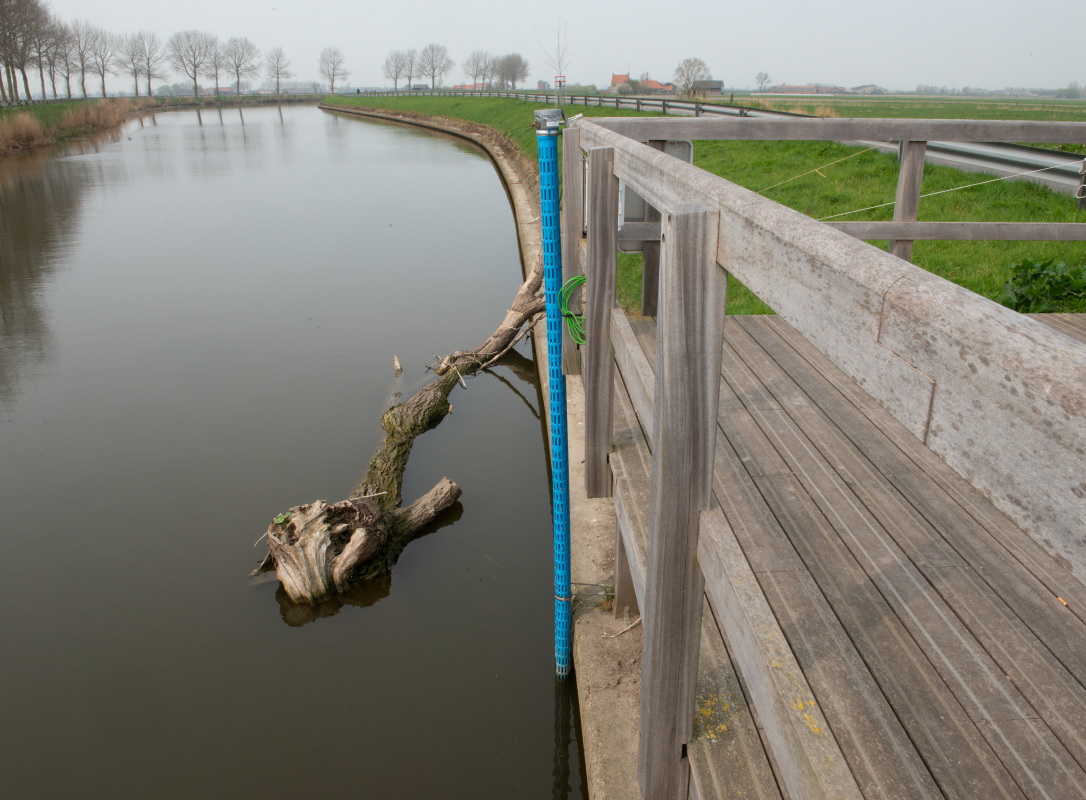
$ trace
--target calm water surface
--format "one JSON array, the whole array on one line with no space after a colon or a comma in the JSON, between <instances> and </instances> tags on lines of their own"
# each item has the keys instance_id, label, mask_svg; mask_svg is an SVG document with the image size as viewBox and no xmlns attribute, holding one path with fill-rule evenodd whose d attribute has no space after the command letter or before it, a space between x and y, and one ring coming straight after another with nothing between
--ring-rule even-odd
<instances>
[{"instance_id":1,"label":"calm water surface","mask_svg":"<svg viewBox=\"0 0 1086 800\"><path fill-rule=\"evenodd\" d=\"M289 605L275 581L245 579L265 549L252 545L274 515L300 503L348 496L380 442L379 416L395 393L418 389L434 355L477 344L496 327L521 280L514 221L501 182L485 156L455 139L323 113L310 106L161 114L128 124L119 136L0 165L0 597L5 608L0 709L0 795L11 798L248 797L516 798L581 797L582 772L571 700L553 680L549 478L530 352L453 392L454 414L417 441L403 488L408 503L446 475L465 490L461 502L431 533L409 545L390 578L361 587L345 600L313 609ZM402 379L393 379L393 353L406 367Z\"/></svg>"}]
</instances>

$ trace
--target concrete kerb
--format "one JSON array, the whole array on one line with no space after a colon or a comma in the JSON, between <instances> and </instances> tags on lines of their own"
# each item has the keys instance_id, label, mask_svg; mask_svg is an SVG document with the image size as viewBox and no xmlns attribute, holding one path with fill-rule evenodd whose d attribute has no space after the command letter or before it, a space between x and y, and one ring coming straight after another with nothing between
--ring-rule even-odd
<instances>
[{"instance_id":1,"label":"concrete kerb","mask_svg":"<svg viewBox=\"0 0 1086 800\"><path fill-rule=\"evenodd\" d=\"M600 586L613 583L615 512L611 498L589 499L585 493L584 446L584 391L580 376L567 376L567 417L570 434L569 451L572 579L575 585L573 660L582 727L582 749L585 756L589 794L592 800L640 800L636 774L640 705L642 634L640 626L609 640L625 627L623 621L598 608ZM322 110L418 126L460 137L479 145L492 160L509 196L515 217L523 271L543 255L536 168L507 137L485 126L456 119L320 103ZM549 436L549 386L546 366L547 340L545 319L533 326L533 351L542 388Z\"/></svg>"}]
</instances>

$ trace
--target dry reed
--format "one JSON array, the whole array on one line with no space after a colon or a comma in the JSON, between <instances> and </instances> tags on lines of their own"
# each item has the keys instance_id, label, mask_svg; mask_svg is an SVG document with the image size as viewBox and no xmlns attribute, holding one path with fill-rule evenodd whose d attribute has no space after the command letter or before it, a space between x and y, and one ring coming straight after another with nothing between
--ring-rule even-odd
<instances>
[{"instance_id":1,"label":"dry reed","mask_svg":"<svg viewBox=\"0 0 1086 800\"><path fill-rule=\"evenodd\" d=\"M159 105L153 98L113 98L99 101L84 102L67 109L61 117L59 124L44 124L32 111L20 111L0 117L0 158L36 146L54 142L56 138L88 133L98 129L115 127L121 124L129 113L151 106Z\"/></svg>"},{"instance_id":2,"label":"dry reed","mask_svg":"<svg viewBox=\"0 0 1086 800\"><path fill-rule=\"evenodd\" d=\"M52 141L52 137L47 134L37 117L28 112L18 112L0 119L0 156L6 155L12 152Z\"/></svg>"}]
</instances>

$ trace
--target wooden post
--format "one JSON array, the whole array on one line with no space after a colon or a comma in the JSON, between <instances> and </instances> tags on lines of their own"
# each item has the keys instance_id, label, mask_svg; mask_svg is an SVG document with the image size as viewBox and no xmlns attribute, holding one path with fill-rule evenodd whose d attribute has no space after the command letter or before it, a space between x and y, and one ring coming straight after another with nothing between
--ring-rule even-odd
<instances>
[{"instance_id":1,"label":"wooden post","mask_svg":"<svg viewBox=\"0 0 1086 800\"><path fill-rule=\"evenodd\" d=\"M645 588L640 730L639 777L643 800L673 800L687 797L690 765L684 758L684 746L691 741L704 583L696 557L701 512L709 508L716 438L727 274L716 266L719 212L704 204L681 206L667 213L662 248L653 423L652 466Z\"/></svg>"},{"instance_id":2,"label":"wooden post","mask_svg":"<svg viewBox=\"0 0 1086 800\"><path fill-rule=\"evenodd\" d=\"M696 101L695 102L695 112L694 117L701 117L701 103Z\"/></svg>"},{"instance_id":3,"label":"wooden post","mask_svg":"<svg viewBox=\"0 0 1086 800\"><path fill-rule=\"evenodd\" d=\"M893 219L896 222L912 222L917 220L919 202L923 173L926 148L926 141L902 141L900 148L900 165ZM889 243L889 252L907 261L911 261L913 245L913 240L894 240Z\"/></svg>"},{"instance_id":4,"label":"wooden post","mask_svg":"<svg viewBox=\"0 0 1086 800\"><path fill-rule=\"evenodd\" d=\"M583 274L579 256L580 244L583 234L583 201L584 177L579 129L567 128L562 133L563 155L562 174L563 182L561 227L562 231L562 269L563 285L572 277ZM570 336L568 328L563 319L562 333L563 375L581 375L580 351ZM582 292L578 288L570 298L570 312L580 314L582 306L581 300Z\"/></svg>"},{"instance_id":5,"label":"wooden post","mask_svg":"<svg viewBox=\"0 0 1086 800\"><path fill-rule=\"evenodd\" d=\"M642 102L640 98L639 97L636 101L636 109L639 113L642 109Z\"/></svg>"},{"instance_id":6,"label":"wooden post","mask_svg":"<svg viewBox=\"0 0 1086 800\"><path fill-rule=\"evenodd\" d=\"M623 617L627 608L631 617L640 613L627 554L620 527L616 521L613 611L614 617Z\"/></svg>"},{"instance_id":7,"label":"wooden post","mask_svg":"<svg viewBox=\"0 0 1086 800\"><path fill-rule=\"evenodd\" d=\"M665 117L667 114L667 100L663 98L662 103L662 113Z\"/></svg>"},{"instance_id":8,"label":"wooden post","mask_svg":"<svg viewBox=\"0 0 1086 800\"><path fill-rule=\"evenodd\" d=\"M593 148L588 151L588 221L587 238L585 338L582 367L585 396L585 476L587 497L612 497L612 477L608 462L612 442L614 374L615 365L610 336L610 311L616 304L618 180L613 171L614 148Z\"/></svg>"},{"instance_id":9,"label":"wooden post","mask_svg":"<svg viewBox=\"0 0 1086 800\"><path fill-rule=\"evenodd\" d=\"M643 263L642 280L641 315L647 317L655 317L657 313L657 307L659 280L660 246L659 241L651 242L647 241L643 243L642 259ZM659 222L661 218L660 211L651 205L647 205L645 219L647 223ZM647 145L661 152L665 152L666 140L650 140Z\"/></svg>"}]
</instances>

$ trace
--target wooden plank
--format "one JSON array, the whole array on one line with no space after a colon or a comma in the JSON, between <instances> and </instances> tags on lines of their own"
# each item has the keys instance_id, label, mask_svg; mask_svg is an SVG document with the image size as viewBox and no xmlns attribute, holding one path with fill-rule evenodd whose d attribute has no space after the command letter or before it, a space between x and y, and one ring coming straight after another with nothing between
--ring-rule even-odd
<instances>
[{"instance_id":1,"label":"wooden plank","mask_svg":"<svg viewBox=\"0 0 1086 800\"><path fill-rule=\"evenodd\" d=\"M579 247L583 232L584 173L579 129L567 127L562 133L563 154L562 177L563 184L561 229L562 235L562 269L563 285L575 276L583 274L579 257ZM570 336L567 325L562 323L562 356L563 375L581 375L580 351ZM582 310L581 290L577 289L570 298L570 312L579 314Z\"/></svg>"},{"instance_id":2,"label":"wooden plank","mask_svg":"<svg viewBox=\"0 0 1086 800\"><path fill-rule=\"evenodd\" d=\"M893 222L916 222L920 196L927 141L902 141L899 174L896 192ZM911 240L891 240L888 248L890 253L906 261L911 261L913 244Z\"/></svg>"},{"instance_id":3,"label":"wooden plank","mask_svg":"<svg viewBox=\"0 0 1086 800\"><path fill-rule=\"evenodd\" d=\"M655 377L647 359L635 336L629 320L620 308L612 309L611 337L616 363L647 440L651 443L653 435L653 398Z\"/></svg>"},{"instance_id":4,"label":"wooden plank","mask_svg":"<svg viewBox=\"0 0 1086 800\"><path fill-rule=\"evenodd\" d=\"M625 222L623 226L618 232L618 239L621 245L632 242L644 242L659 241L661 230L661 225L657 222Z\"/></svg>"},{"instance_id":5,"label":"wooden plank","mask_svg":"<svg viewBox=\"0 0 1086 800\"><path fill-rule=\"evenodd\" d=\"M614 447L609 463L614 476L616 523L622 538L635 597L644 599L644 578L647 560L647 539L651 454L633 406L620 375L615 373Z\"/></svg>"},{"instance_id":6,"label":"wooden plank","mask_svg":"<svg viewBox=\"0 0 1086 800\"><path fill-rule=\"evenodd\" d=\"M867 240L901 239L907 237L914 240L1034 241L1086 241L1086 223L979 222L896 222L827 222L826 225L858 239Z\"/></svg>"},{"instance_id":7,"label":"wooden plank","mask_svg":"<svg viewBox=\"0 0 1086 800\"><path fill-rule=\"evenodd\" d=\"M611 475L606 459L611 449L613 404L614 360L610 338L611 309L617 306L616 293L618 181L613 172L613 150L609 148L591 148L589 152L587 261L586 266L587 290L583 376L585 395L585 476L587 497L607 497L612 495Z\"/></svg>"},{"instance_id":8,"label":"wooden plank","mask_svg":"<svg viewBox=\"0 0 1086 800\"><path fill-rule=\"evenodd\" d=\"M726 280L715 265L717 216L708 206L699 205L670 209L667 215L660 275L658 353L653 412L652 463L645 615L639 776L644 800L680 798L688 782L682 751L692 738L692 713L700 640L703 582L697 559L699 512L708 509L712 482Z\"/></svg>"},{"instance_id":9,"label":"wooden plank","mask_svg":"<svg viewBox=\"0 0 1086 800\"><path fill-rule=\"evenodd\" d=\"M639 615L639 607L636 590L624 539L622 527L618 520L616 515L614 584L613 605L613 615L617 618L633 617ZM616 481L615 495L617 508L620 502L621 488Z\"/></svg>"},{"instance_id":10,"label":"wooden plank","mask_svg":"<svg viewBox=\"0 0 1086 800\"><path fill-rule=\"evenodd\" d=\"M819 451L818 432L807 419L804 431L790 418L791 406L782 402L787 410L773 414L756 410L752 414L767 437L773 442L844 546L895 614L957 700L975 723L985 720L1002 743L1003 765L1017 778L1028 771L1027 794L1055 792L1067 770L1074 771L1074 759L1063 746L1051 745L1052 733L1042 720L1030 727L1004 726L1005 721L1037 718L1037 712L1013 685L1008 684L1004 671L924 577L844 479ZM757 363L758 353L765 355L740 328L731 328L728 339L736 354L763 380L763 364ZM1032 673L1026 677L1051 688L1059 683L1049 674ZM775 387L787 377L765 375L764 384ZM833 453L835 465L848 460L843 452ZM1020 638L1026 647L1036 643L1029 637ZM1024 762L1034 763L1037 769L1025 769ZM724 359L727 364L731 350L725 349Z\"/></svg>"},{"instance_id":11,"label":"wooden plank","mask_svg":"<svg viewBox=\"0 0 1086 800\"><path fill-rule=\"evenodd\" d=\"M1086 342L1086 314L1062 313L1043 313L1041 314L1030 314L1029 316L1081 342Z\"/></svg>"},{"instance_id":12,"label":"wooden plank","mask_svg":"<svg viewBox=\"0 0 1086 800\"><path fill-rule=\"evenodd\" d=\"M1021 564L1050 592L1045 605L1051 605L1053 598L1060 597L1068 602L1070 612L1086 620L1086 587L1075 578L1066 564L1058 562L947 465L945 461L913 437L892 415L784 321L777 318L767 318L766 322L786 341L835 389L882 433L909 463L918 467L926 479L907 484L901 481L896 484L904 494L914 490L923 498L927 480L980 525L978 536L997 552L1003 552ZM907 465L897 469L893 459L876 464L892 480L915 474ZM867 452L872 459L878 454L869 448Z\"/></svg>"},{"instance_id":13,"label":"wooden plank","mask_svg":"<svg viewBox=\"0 0 1086 800\"><path fill-rule=\"evenodd\" d=\"M658 236L654 239L645 240L642 249L642 278L641 311L642 316L649 317L656 317L659 288L660 245ZM645 218L646 224L660 223L662 213L654 206L647 204ZM648 147L664 153L666 145L666 140L660 139L648 140Z\"/></svg>"},{"instance_id":14,"label":"wooden plank","mask_svg":"<svg viewBox=\"0 0 1086 800\"><path fill-rule=\"evenodd\" d=\"M711 800L730 798L758 798L762 800L779 800L781 795L745 696L735 671L725 642L708 605L703 607L701 645L698 668L694 721L694 738L688 749L693 779L691 788L697 788L699 797Z\"/></svg>"},{"instance_id":15,"label":"wooden plank","mask_svg":"<svg viewBox=\"0 0 1086 800\"><path fill-rule=\"evenodd\" d=\"M782 632L730 526L718 508L702 515L698 555L710 600L745 677L768 740L776 756L777 778L791 798L815 798L862 797L814 695Z\"/></svg>"},{"instance_id":16,"label":"wooden plank","mask_svg":"<svg viewBox=\"0 0 1086 800\"><path fill-rule=\"evenodd\" d=\"M732 140L917 141L1060 143L1081 143L1086 141L1086 122L1075 122L989 120L953 120L814 118L719 117L653 119L649 118L596 118L590 122L639 142L654 139Z\"/></svg>"},{"instance_id":17,"label":"wooden plank","mask_svg":"<svg viewBox=\"0 0 1086 800\"><path fill-rule=\"evenodd\" d=\"M1078 762L1086 764L1086 730L1080 722L1086 718L1086 691L1069 669L1086 677L1086 629L1052 600L1045 607L1023 579L1025 570L974 544L976 524L957 509L924 502L916 509L866 457L867 449L877 449L883 438L862 415L855 413L852 419L838 412L832 422L824 417L821 408L832 405L831 390L812 381L809 371L802 378L794 373L804 371L799 358L759 319L743 318L743 327L773 364L755 366L756 373L833 468L960 619L1003 674L1009 677L1035 712L1041 715ZM913 465L905 465L902 459L885 471L920 473ZM744 348L736 348L750 366L756 356ZM961 550L953 549L943 537L944 529ZM1055 644L1051 653L1040 636ZM980 574L998 590L985 585Z\"/></svg>"}]
</instances>

